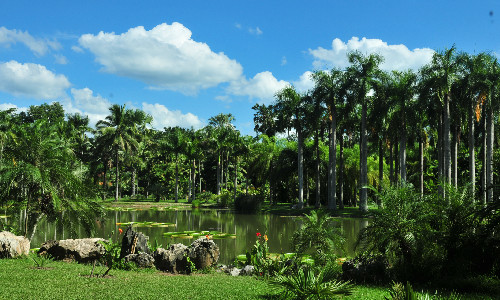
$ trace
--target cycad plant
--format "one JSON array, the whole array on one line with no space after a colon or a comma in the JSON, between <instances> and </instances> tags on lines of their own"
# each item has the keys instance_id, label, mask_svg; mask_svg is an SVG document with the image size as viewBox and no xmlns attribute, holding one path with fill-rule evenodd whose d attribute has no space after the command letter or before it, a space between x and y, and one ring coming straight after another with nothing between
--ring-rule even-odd
<instances>
[{"instance_id":1,"label":"cycad plant","mask_svg":"<svg viewBox=\"0 0 500 300\"><path fill-rule=\"evenodd\" d=\"M280 298L285 299L330 299L338 295L350 295L352 291L353 287L349 282L336 281L337 275L338 274L331 265L327 265L327 267L320 269L315 269L314 267L306 266L298 269L298 271L286 276L282 275L278 275L269 282L276 288L281 290Z\"/></svg>"}]
</instances>

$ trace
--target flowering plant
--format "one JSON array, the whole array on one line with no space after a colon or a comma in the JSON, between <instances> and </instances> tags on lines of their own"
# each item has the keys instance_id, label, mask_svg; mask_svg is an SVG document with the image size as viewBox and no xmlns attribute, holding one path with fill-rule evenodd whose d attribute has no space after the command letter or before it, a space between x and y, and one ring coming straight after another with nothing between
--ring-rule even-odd
<instances>
[{"instance_id":1,"label":"flowering plant","mask_svg":"<svg viewBox=\"0 0 500 300\"><path fill-rule=\"evenodd\" d=\"M272 262L268 255L269 251L268 242L268 238L266 234L262 235L259 231L256 234L257 239L255 244L251 250L251 252L246 252L247 260L247 264L254 266L256 273L262 276L267 275L267 271Z\"/></svg>"}]
</instances>

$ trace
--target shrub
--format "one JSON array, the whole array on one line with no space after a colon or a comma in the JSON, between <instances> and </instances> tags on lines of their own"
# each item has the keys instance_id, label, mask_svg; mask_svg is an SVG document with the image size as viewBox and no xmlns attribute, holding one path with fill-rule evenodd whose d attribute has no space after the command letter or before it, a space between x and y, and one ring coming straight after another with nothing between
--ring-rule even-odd
<instances>
[{"instance_id":1,"label":"shrub","mask_svg":"<svg viewBox=\"0 0 500 300\"><path fill-rule=\"evenodd\" d=\"M255 213L260 211L263 201L262 197L259 194L251 195L240 194L236 199L235 203L234 204L235 210L240 213Z\"/></svg>"}]
</instances>

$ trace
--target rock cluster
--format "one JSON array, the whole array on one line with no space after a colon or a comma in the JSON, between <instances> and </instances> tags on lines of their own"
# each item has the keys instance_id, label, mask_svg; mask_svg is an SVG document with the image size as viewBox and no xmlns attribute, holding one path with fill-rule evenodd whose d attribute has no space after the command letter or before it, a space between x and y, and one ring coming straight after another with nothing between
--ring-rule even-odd
<instances>
[{"instance_id":1,"label":"rock cluster","mask_svg":"<svg viewBox=\"0 0 500 300\"><path fill-rule=\"evenodd\" d=\"M101 238L86 238L84 239L70 239L57 241L53 240L46 241L41 247L38 253L41 255L48 255L57 260L73 260L82 263L88 263L100 259L105 253L105 248L100 242L105 240Z\"/></svg>"},{"instance_id":2,"label":"rock cluster","mask_svg":"<svg viewBox=\"0 0 500 300\"><path fill-rule=\"evenodd\" d=\"M28 255L30 247L30 241L26 238L22 236L18 236L6 231L2 231L4 232L0 232L0 258L12 258L23 255Z\"/></svg>"}]
</instances>

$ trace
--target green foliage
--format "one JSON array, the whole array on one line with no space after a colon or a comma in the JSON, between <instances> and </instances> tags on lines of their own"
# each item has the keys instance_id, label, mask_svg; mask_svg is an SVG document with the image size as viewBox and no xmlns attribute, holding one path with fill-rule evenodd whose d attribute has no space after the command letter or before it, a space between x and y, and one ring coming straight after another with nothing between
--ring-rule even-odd
<instances>
[{"instance_id":1,"label":"green foliage","mask_svg":"<svg viewBox=\"0 0 500 300\"><path fill-rule=\"evenodd\" d=\"M120 256L121 249L121 245L110 240L108 241L102 241L100 242L105 249L105 253L101 259L101 263L105 264L108 269L102 275L102 277L106 276L110 270L115 269L125 270L129 270L133 268L132 264L124 263Z\"/></svg>"},{"instance_id":2,"label":"green foliage","mask_svg":"<svg viewBox=\"0 0 500 300\"><path fill-rule=\"evenodd\" d=\"M327 212L322 210L318 211L312 210L310 214L306 214L300 227L294 234L292 238L292 243L295 247L295 251L301 254L308 253L308 251L312 251L311 255L318 264L325 263L328 256L336 250L342 250L344 239L339 228L337 228L333 222L333 218L329 216Z\"/></svg>"},{"instance_id":3,"label":"green foliage","mask_svg":"<svg viewBox=\"0 0 500 300\"><path fill-rule=\"evenodd\" d=\"M350 283L338 281L336 280L337 274L328 264L325 268L318 269L308 266L300 267L298 271L288 275L278 275L271 279L270 283L277 289L281 290L280 297L283 299L330 299L339 295L349 295L352 293L353 287Z\"/></svg>"},{"instance_id":4,"label":"green foliage","mask_svg":"<svg viewBox=\"0 0 500 300\"><path fill-rule=\"evenodd\" d=\"M260 211L263 203L264 202L262 196L259 194L240 194L236 199L236 200L234 204L235 210L240 213L256 213Z\"/></svg>"},{"instance_id":5,"label":"green foliage","mask_svg":"<svg viewBox=\"0 0 500 300\"><path fill-rule=\"evenodd\" d=\"M220 207L228 207L230 204L233 198L232 192L225 189L222 189L220 195L218 195L217 199L218 199L217 201Z\"/></svg>"}]
</instances>

